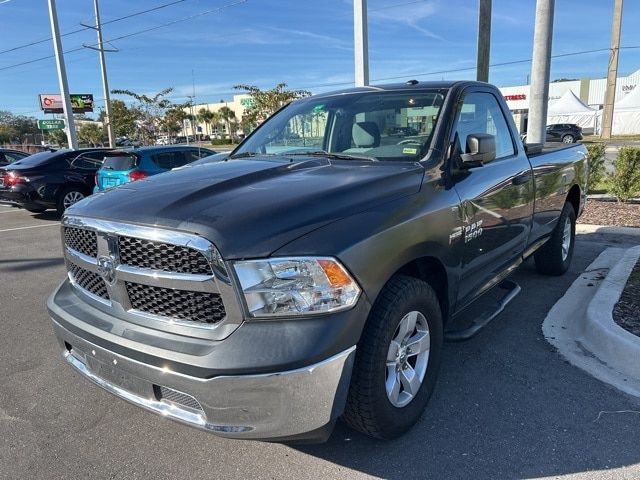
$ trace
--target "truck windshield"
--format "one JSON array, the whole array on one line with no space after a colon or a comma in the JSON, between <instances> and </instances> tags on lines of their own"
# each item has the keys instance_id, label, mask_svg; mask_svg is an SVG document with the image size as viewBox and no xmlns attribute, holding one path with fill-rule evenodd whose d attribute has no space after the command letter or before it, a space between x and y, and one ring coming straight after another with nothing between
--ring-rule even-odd
<instances>
[{"instance_id":1,"label":"truck windshield","mask_svg":"<svg viewBox=\"0 0 640 480\"><path fill-rule=\"evenodd\" d=\"M422 90L416 91L373 91L314 97L294 102L270 118L253 133L237 150L231 158L239 158L262 154L283 155L325 155L341 159L392 161L417 161L424 157L429 147L433 130L436 124L446 90Z\"/></svg>"}]
</instances>

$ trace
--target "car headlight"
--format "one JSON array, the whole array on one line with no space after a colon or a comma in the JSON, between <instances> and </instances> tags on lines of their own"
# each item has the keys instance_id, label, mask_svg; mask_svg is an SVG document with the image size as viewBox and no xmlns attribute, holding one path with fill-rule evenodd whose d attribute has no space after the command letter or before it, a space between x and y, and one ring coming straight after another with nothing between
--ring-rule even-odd
<instances>
[{"instance_id":1,"label":"car headlight","mask_svg":"<svg viewBox=\"0 0 640 480\"><path fill-rule=\"evenodd\" d=\"M350 308L357 302L361 289L341 264L334 259L325 257L296 257L294 258L277 258L234 262L234 266L250 315L256 317L291 316L317 314L340 311Z\"/></svg>"}]
</instances>

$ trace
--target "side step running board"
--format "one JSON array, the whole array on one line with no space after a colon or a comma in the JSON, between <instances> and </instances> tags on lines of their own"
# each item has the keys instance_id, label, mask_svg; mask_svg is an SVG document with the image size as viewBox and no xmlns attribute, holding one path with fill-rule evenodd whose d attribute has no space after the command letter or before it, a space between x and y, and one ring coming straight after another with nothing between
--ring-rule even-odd
<instances>
[{"instance_id":1,"label":"side step running board","mask_svg":"<svg viewBox=\"0 0 640 480\"><path fill-rule=\"evenodd\" d=\"M474 336L491 322L496 317L501 313L504 309L521 291L521 287L516 283L510 280L503 280L497 287L506 291L504 295L498 301L495 308L484 312L474 320L470 326L461 330L450 330L444 332L444 340L448 342L460 342L468 340Z\"/></svg>"}]
</instances>

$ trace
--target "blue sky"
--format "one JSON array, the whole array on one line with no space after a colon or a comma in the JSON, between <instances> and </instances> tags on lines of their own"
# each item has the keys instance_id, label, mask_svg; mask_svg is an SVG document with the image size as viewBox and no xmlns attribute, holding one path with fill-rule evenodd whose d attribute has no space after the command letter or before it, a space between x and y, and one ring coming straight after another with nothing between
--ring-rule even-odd
<instances>
[{"instance_id":1,"label":"blue sky","mask_svg":"<svg viewBox=\"0 0 640 480\"><path fill-rule=\"evenodd\" d=\"M291 88L304 88L317 92L353 86L353 52L352 5L350 0L187 0L153 12L104 26L104 37L108 40L214 9L220 10L166 27L112 42L120 50L107 56L110 87L150 93L174 86L173 100L182 103L191 92L194 79L197 101L213 102L233 95L233 84L245 83L268 87L284 80ZM389 77L432 79L473 78L476 54L477 14L478 0L369 0L370 75L373 83ZM13 68L6 67L54 54L51 41L0 55L0 109L39 117L37 94L59 92L54 60L49 59ZM553 55L609 48L613 0L556 0ZM535 0L493 0L491 64L531 58ZM0 51L46 38L51 35L46 0L0 0ZM93 93L98 106L103 104L97 52L85 49L65 55L71 93ZM553 59L551 77L596 78L606 76L608 52L602 52ZM80 23L92 22L94 3L90 0L58 0L59 23L62 33L80 28ZM101 0L102 22L171 2L166 0ZM621 46L640 46L640 1L626 1L624 12ZM530 62L491 68L490 81L500 86L524 84L530 69ZM639 48L621 50L620 73L627 74L640 68ZM64 50L71 50L96 41L92 29L62 38ZM470 69L451 73L425 74L461 69Z\"/></svg>"}]
</instances>

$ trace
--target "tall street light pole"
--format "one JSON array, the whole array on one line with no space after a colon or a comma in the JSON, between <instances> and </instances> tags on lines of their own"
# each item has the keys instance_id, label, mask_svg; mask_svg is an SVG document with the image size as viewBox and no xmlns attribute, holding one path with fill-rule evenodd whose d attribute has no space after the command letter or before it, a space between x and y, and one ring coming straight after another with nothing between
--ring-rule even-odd
<instances>
[{"instance_id":1,"label":"tall street light pole","mask_svg":"<svg viewBox=\"0 0 640 480\"><path fill-rule=\"evenodd\" d=\"M621 31L623 0L615 0L612 26L611 47L607 80L607 85L605 95L605 99L601 137L603 139L611 139L616 87L619 53L619 47Z\"/></svg>"},{"instance_id":2,"label":"tall street light pole","mask_svg":"<svg viewBox=\"0 0 640 480\"><path fill-rule=\"evenodd\" d=\"M530 100L527 135L527 143L544 143L546 139L546 127L548 103L549 82L553 28L555 0L537 0L534 35L533 56L531 75Z\"/></svg>"},{"instance_id":3,"label":"tall street light pole","mask_svg":"<svg viewBox=\"0 0 640 480\"><path fill-rule=\"evenodd\" d=\"M49 11L52 35L54 46L55 56L64 114L66 121L66 130L69 148L77 150L78 146L75 125L69 91L65 65L60 36L55 0L48 0Z\"/></svg>"},{"instance_id":4,"label":"tall street light pole","mask_svg":"<svg viewBox=\"0 0 640 480\"><path fill-rule=\"evenodd\" d=\"M490 49L491 39L491 22L492 0L480 0L479 10L478 29L477 58L477 81L488 82L489 78Z\"/></svg>"},{"instance_id":5,"label":"tall street light pole","mask_svg":"<svg viewBox=\"0 0 640 480\"><path fill-rule=\"evenodd\" d=\"M367 0L353 0L354 14L354 43L355 77L355 86L365 86L369 84L369 70L368 47L367 3Z\"/></svg>"}]
</instances>

